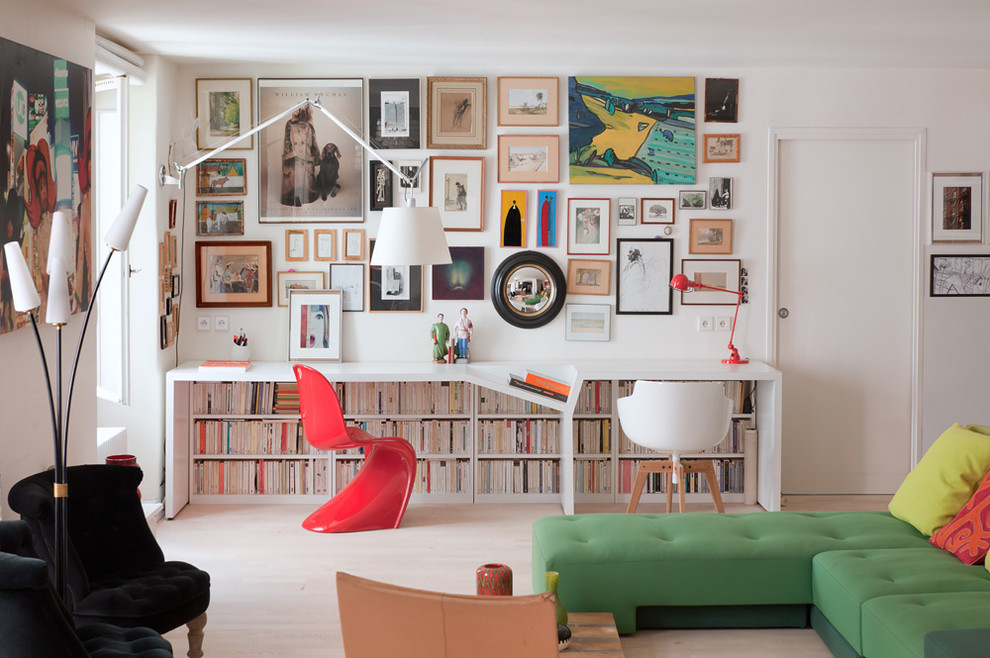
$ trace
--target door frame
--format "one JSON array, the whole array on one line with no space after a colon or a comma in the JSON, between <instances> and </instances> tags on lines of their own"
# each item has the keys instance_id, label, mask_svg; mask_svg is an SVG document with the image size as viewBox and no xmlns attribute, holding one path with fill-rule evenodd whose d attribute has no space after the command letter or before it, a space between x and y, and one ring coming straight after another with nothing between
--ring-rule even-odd
<instances>
[{"instance_id":1,"label":"door frame","mask_svg":"<svg viewBox=\"0 0 990 658\"><path fill-rule=\"evenodd\" d=\"M914 468L921 456L922 446L920 434L922 409L922 390L923 358L922 349L924 276L922 219L928 215L922 211L927 196L925 184L926 128L770 128L768 132L767 223L767 249L766 260L768 273L766 295L767 300L766 313L767 338L766 353L776 367L778 360L777 310L779 305L779 235L780 213L779 198L780 146L784 141L813 140L905 141L912 143L914 188L913 195L913 251L911 355L911 407L910 468Z\"/></svg>"}]
</instances>

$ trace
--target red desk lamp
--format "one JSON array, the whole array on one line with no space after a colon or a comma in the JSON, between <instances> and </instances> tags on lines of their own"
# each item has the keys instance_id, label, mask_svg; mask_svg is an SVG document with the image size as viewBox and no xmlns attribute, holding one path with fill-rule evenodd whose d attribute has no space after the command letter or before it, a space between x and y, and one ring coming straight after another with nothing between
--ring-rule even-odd
<instances>
[{"instance_id":1,"label":"red desk lamp","mask_svg":"<svg viewBox=\"0 0 990 658\"><path fill-rule=\"evenodd\" d=\"M749 359L740 358L738 350L733 344L733 340L739 308L744 294L742 291L734 291L706 285L698 282L692 281L684 274L677 274L672 279L670 283L671 287L684 293L688 293L692 292L697 288L713 290L737 295L737 299L728 346L730 353L730 357L720 360L724 364L744 364L749 362Z\"/></svg>"}]
</instances>

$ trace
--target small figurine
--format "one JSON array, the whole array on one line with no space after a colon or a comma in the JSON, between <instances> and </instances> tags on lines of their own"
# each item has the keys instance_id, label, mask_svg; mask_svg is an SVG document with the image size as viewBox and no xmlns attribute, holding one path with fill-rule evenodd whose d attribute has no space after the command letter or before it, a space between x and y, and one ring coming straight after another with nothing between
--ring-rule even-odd
<instances>
[{"instance_id":1,"label":"small figurine","mask_svg":"<svg viewBox=\"0 0 990 658\"><path fill-rule=\"evenodd\" d=\"M447 344L450 337L450 331L448 326L444 321L444 315L441 313L437 315L437 320L431 327L431 337L433 345L433 359L435 363L447 363Z\"/></svg>"},{"instance_id":2,"label":"small figurine","mask_svg":"<svg viewBox=\"0 0 990 658\"><path fill-rule=\"evenodd\" d=\"M457 347L456 352L458 361L469 362L469 343L473 333L473 324L468 317L468 312L466 308L461 308L459 317L453 328L457 343Z\"/></svg>"}]
</instances>

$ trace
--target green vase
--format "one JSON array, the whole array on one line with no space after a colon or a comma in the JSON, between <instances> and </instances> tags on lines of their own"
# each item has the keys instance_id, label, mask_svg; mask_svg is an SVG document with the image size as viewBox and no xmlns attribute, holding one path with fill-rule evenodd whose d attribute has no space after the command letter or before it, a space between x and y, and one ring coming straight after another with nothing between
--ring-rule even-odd
<instances>
[{"instance_id":1,"label":"green vase","mask_svg":"<svg viewBox=\"0 0 990 658\"><path fill-rule=\"evenodd\" d=\"M545 575L546 591L553 593L555 598L556 614L556 619L558 624L567 625L568 614L558 594L558 586L559 572L551 571L546 571Z\"/></svg>"}]
</instances>

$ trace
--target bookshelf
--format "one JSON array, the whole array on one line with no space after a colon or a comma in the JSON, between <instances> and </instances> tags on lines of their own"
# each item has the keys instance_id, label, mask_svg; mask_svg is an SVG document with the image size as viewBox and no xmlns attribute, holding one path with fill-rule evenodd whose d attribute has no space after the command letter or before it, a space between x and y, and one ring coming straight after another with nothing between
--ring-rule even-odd
<instances>
[{"instance_id":1,"label":"bookshelf","mask_svg":"<svg viewBox=\"0 0 990 658\"><path fill-rule=\"evenodd\" d=\"M755 414L737 414L736 422L759 432L759 448L754 456L736 448L721 455L728 465L743 461L758 502L769 511L779 509L781 372L759 362L725 367L716 361L670 360L564 362L560 363L494 362L449 365L424 363L312 363L336 384L348 422L360 425L373 434L405 437L414 444L420 464L412 502L559 502L565 513L573 513L575 501L628 501L628 491L623 491L624 473L643 457L634 446L624 446L613 404L636 379L749 381L760 407ZM197 362L188 362L166 373L166 516L172 519L187 503L320 503L344 486L361 465L362 455L348 452L322 453L311 448L301 432L297 404L291 396L291 362L256 362L244 373L201 372ZM509 375L523 372L529 367L572 385L572 394L563 402L509 386ZM722 476L735 487L731 468Z\"/></svg>"}]
</instances>

